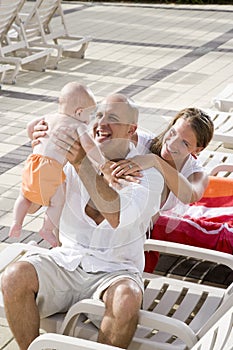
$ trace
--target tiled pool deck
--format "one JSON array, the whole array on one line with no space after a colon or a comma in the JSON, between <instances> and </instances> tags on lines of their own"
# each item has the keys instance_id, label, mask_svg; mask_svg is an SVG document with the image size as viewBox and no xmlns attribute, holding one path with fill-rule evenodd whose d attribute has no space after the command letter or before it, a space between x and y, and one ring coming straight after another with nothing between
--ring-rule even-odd
<instances>
[{"instance_id":1,"label":"tiled pool deck","mask_svg":"<svg viewBox=\"0 0 233 350\"><path fill-rule=\"evenodd\" d=\"M160 131L167 122L166 116L172 116L181 108L193 106L204 108L212 108L211 100L229 83L233 82L233 6L213 5L208 6L125 4L66 2L63 6L69 30L76 35L87 35L93 38L88 48L84 59L62 59L57 70L48 70L44 72L20 71L15 85L3 85L0 94L0 202L0 241L10 243L16 240L8 238L8 232L12 219L12 208L20 186L21 172L25 158L31 151L25 128L27 123L33 118L55 110L57 98L60 90L65 83L76 80L90 86L99 101L110 92L122 92L133 98L140 107L140 125L147 130ZM44 245L36 233L41 225L42 215L28 215L25 221L24 230L20 240L26 242L33 239ZM15 350L17 347L9 331L2 320L0 328L0 349ZM233 150L223 148L220 142L211 142L209 148L229 152ZM25 6L30 7L32 3L28 2Z\"/></svg>"}]
</instances>

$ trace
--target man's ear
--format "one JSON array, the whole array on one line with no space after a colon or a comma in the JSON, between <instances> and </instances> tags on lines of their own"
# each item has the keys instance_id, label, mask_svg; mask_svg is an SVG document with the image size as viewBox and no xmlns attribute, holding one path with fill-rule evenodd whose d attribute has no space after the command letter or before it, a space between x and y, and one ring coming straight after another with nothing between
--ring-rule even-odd
<instances>
[{"instance_id":1,"label":"man's ear","mask_svg":"<svg viewBox=\"0 0 233 350\"><path fill-rule=\"evenodd\" d=\"M132 138L132 135L136 132L137 128L137 125L133 124L130 124L128 133L129 133Z\"/></svg>"},{"instance_id":2,"label":"man's ear","mask_svg":"<svg viewBox=\"0 0 233 350\"><path fill-rule=\"evenodd\" d=\"M75 111L75 115L79 115L80 117L80 115L83 111L83 109L79 107L79 109L78 107Z\"/></svg>"}]
</instances>

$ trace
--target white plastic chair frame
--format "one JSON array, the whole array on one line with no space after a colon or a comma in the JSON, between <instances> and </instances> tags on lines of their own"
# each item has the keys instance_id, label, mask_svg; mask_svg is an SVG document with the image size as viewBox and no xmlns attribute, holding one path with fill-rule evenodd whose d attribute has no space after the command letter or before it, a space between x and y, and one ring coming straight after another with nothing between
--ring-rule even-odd
<instances>
[{"instance_id":1,"label":"white plastic chair frame","mask_svg":"<svg viewBox=\"0 0 233 350\"><path fill-rule=\"evenodd\" d=\"M8 83L15 83L17 74L22 66L25 69L41 71L45 70L47 61L52 50L48 48L29 47L29 45L25 36L24 30L18 16L18 14L24 4L25 0L13 0L9 2L8 0L1 0L0 5L0 64L9 64L15 67L11 76L10 81L3 80L3 82ZM14 27L17 23L17 28L18 34L17 39L10 37L9 33Z\"/></svg>"},{"instance_id":2,"label":"white plastic chair frame","mask_svg":"<svg viewBox=\"0 0 233 350\"><path fill-rule=\"evenodd\" d=\"M213 110L209 109L205 109L205 110L211 118L213 120L214 126L214 131L213 140L215 141L219 141L223 143L224 147L232 149L233 147L233 110L230 112L226 112ZM232 106L233 104L233 99L232 101Z\"/></svg>"},{"instance_id":3,"label":"white plastic chair frame","mask_svg":"<svg viewBox=\"0 0 233 350\"><path fill-rule=\"evenodd\" d=\"M29 13L22 13L20 14L27 38L31 45L46 46L57 50L57 54L53 68L56 68L61 56L77 58L84 58L85 52L91 39L90 37L84 37L72 35L69 34L67 25L65 19L65 17L60 0L37 0ZM59 25L56 24L56 31L53 22L56 14L56 20L60 19Z\"/></svg>"},{"instance_id":4,"label":"white plastic chair frame","mask_svg":"<svg viewBox=\"0 0 233 350\"><path fill-rule=\"evenodd\" d=\"M233 305L209 330L190 350L233 350ZM110 350L119 349L119 348L94 342L89 340L56 334L51 333L47 333L40 336L35 339L31 344L27 350L40 350L44 349L69 350ZM178 346L168 345L165 345L164 349L171 350L179 350Z\"/></svg>"}]
</instances>

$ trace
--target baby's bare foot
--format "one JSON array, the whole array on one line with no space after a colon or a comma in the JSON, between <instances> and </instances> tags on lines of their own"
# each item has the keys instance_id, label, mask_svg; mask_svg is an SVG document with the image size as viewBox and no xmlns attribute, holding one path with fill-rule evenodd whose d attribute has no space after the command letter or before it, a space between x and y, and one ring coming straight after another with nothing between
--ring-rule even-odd
<instances>
[{"instance_id":1,"label":"baby's bare foot","mask_svg":"<svg viewBox=\"0 0 233 350\"><path fill-rule=\"evenodd\" d=\"M16 223L12 225L9 232L9 237L20 237L21 232L22 228L22 225Z\"/></svg>"},{"instance_id":2,"label":"baby's bare foot","mask_svg":"<svg viewBox=\"0 0 233 350\"><path fill-rule=\"evenodd\" d=\"M50 243L52 247L57 247L59 244L57 240L57 239L53 233L53 231L45 230L46 229L41 229L39 232L39 233L42 238Z\"/></svg>"}]
</instances>

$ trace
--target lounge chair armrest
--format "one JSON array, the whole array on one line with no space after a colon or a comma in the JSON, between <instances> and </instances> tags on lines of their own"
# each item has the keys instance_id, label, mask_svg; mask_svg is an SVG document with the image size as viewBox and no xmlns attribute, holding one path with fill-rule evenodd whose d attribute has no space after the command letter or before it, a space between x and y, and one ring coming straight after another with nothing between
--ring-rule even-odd
<instances>
[{"instance_id":1,"label":"lounge chair armrest","mask_svg":"<svg viewBox=\"0 0 233 350\"><path fill-rule=\"evenodd\" d=\"M220 165L216 165L210 172L209 175L213 176L222 171L227 172L233 172L233 164L218 164ZM233 178L232 181L233 183Z\"/></svg>"},{"instance_id":2,"label":"lounge chair armrest","mask_svg":"<svg viewBox=\"0 0 233 350\"><path fill-rule=\"evenodd\" d=\"M0 251L0 273L3 272L6 267L11 263L17 260L27 252L29 251L32 252L43 252L44 255L47 251L47 254L49 250L47 248L43 248L41 247L28 244L20 243L13 243L11 244L6 244L4 249Z\"/></svg>"},{"instance_id":3,"label":"lounge chair armrest","mask_svg":"<svg viewBox=\"0 0 233 350\"><path fill-rule=\"evenodd\" d=\"M140 310L139 317L139 324L142 326L151 328L160 331L168 333L177 337L183 341L187 346L190 349L198 340L195 334L191 328L185 323L183 321L160 314L151 312L150 311Z\"/></svg>"},{"instance_id":4,"label":"lounge chair armrest","mask_svg":"<svg viewBox=\"0 0 233 350\"><path fill-rule=\"evenodd\" d=\"M139 323L141 326L166 332L176 336L184 342L188 347L192 347L197 341L196 335L188 325L177 319L172 318L162 315L143 310L140 310L139 315ZM74 331L76 321L80 313L91 314L103 316L105 311L105 306L103 302L98 300L89 299L85 299L73 305L69 310L65 318L59 331L59 333L67 335Z\"/></svg>"},{"instance_id":5,"label":"lounge chair armrest","mask_svg":"<svg viewBox=\"0 0 233 350\"><path fill-rule=\"evenodd\" d=\"M73 350L81 349L92 350L120 350L121 348L111 346L84 339L72 337L59 334L51 333L45 333L36 338L30 345L28 349L29 350L38 350L50 348L53 348L57 350L62 350L66 349Z\"/></svg>"},{"instance_id":6,"label":"lounge chair armrest","mask_svg":"<svg viewBox=\"0 0 233 350\"><path fill-rule=\"evenodd\" d=\"M103 316L105 311L105 307L103 302L99 300L88 299L84 299L74 304L69 310L66 314L66 315L60 328L59 333L67 335L71 334L75 327L76 322L78 318L81 313L98 315L99 316Z\"/></svg>"}]
</instances>

